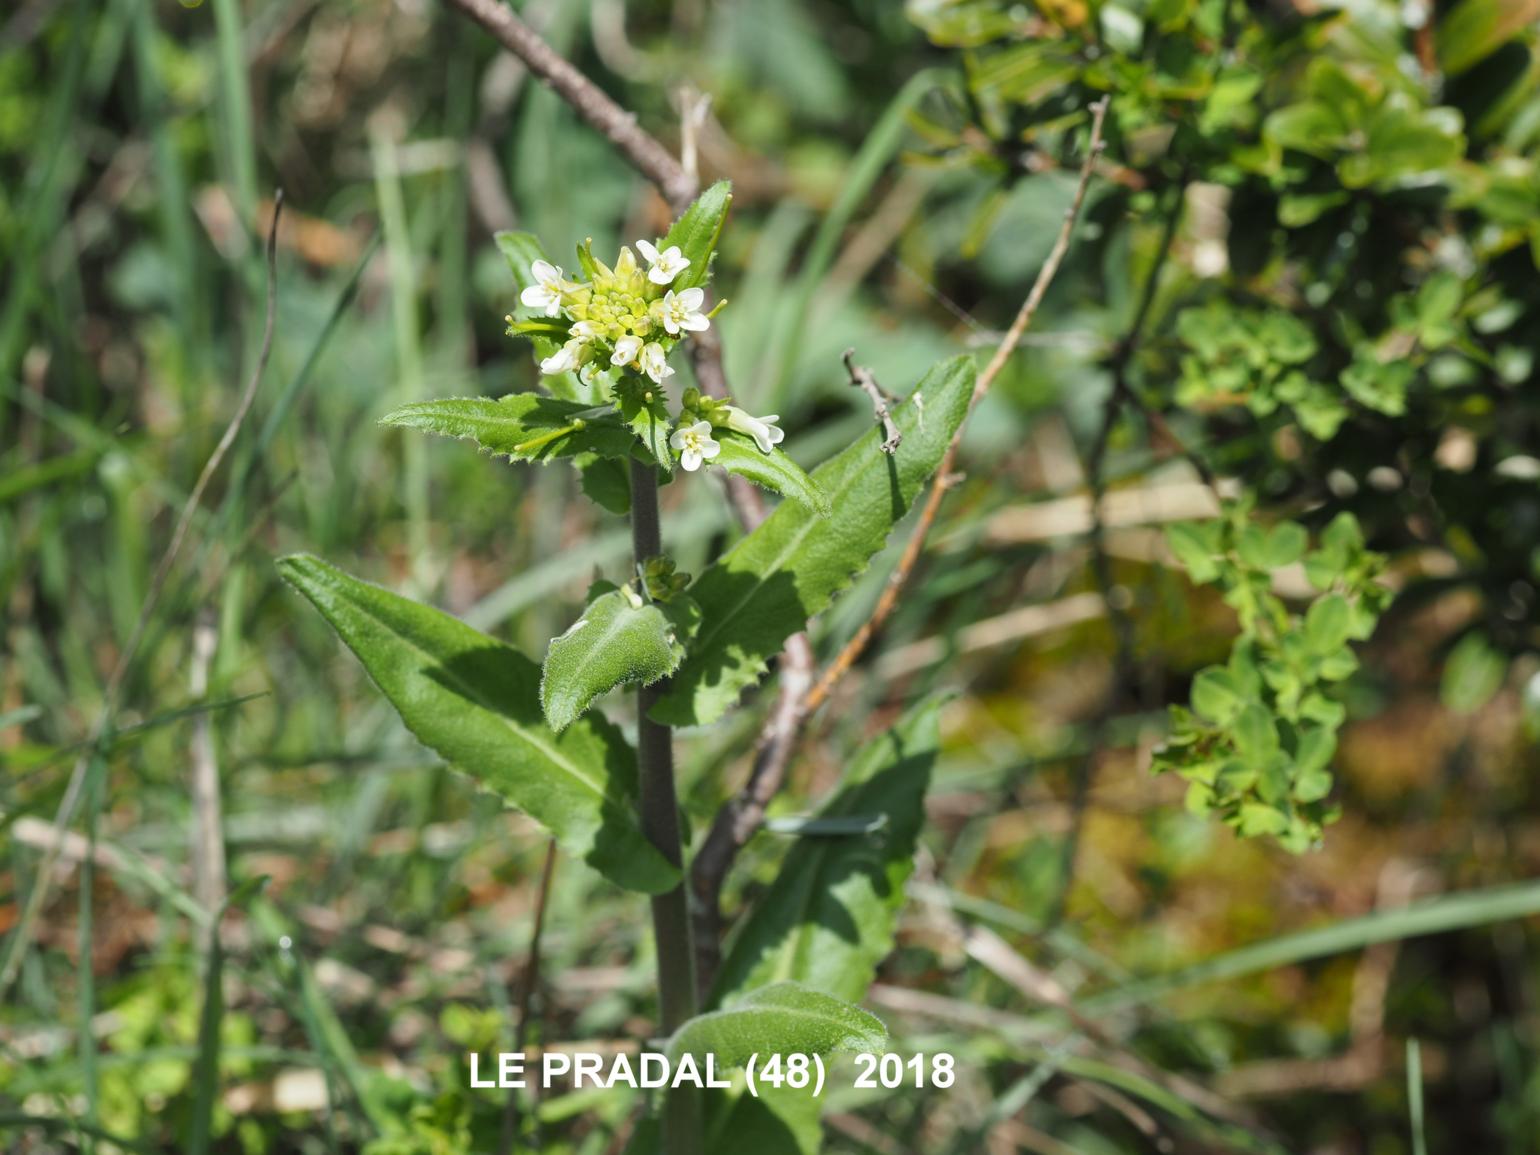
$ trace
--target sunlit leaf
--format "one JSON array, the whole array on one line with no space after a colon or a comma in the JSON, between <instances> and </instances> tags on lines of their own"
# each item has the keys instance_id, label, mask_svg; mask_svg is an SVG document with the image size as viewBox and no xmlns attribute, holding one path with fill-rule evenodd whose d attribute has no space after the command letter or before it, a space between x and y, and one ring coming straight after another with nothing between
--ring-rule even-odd
<instances>
[{"instance_id":1,"label":"sunlit leaf","mask_svg":"<svg viewBox=\"0 0 1540 1155\"><path fill-rule=\"evenodd\" d=\"M555 836L563 848L621 886L650 893L664 892L678 883L678 872L642 834L635 806L636 774L634 754L618 730L601 718L585 719L556 736L540 716L538 667L524 655L444 613L360 581L311 556L297 555L279 561L281 575L312 602L353 652L417 738L477 784L531 816Z\"/></svg>"}]
</instances>

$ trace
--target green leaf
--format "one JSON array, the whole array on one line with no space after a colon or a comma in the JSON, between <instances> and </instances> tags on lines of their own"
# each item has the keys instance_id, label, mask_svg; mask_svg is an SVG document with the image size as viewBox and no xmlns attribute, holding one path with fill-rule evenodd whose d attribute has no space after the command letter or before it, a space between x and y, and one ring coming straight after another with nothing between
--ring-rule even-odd
<instances>
[{"instance_id":1,"label":"green leaf","mask_svg":"<svg viewBox=\"0 0 1540 1155\"><path fill-rule=\"evenodd\" d=\"M1293 797L1304 804L1319 801L1329 795L1333 782L1332 774L1326 768L1302 768L1297 771L1293 787Z\"/></svg>"},{"instance_id":2,"label":"green leaf","mask_svg":"<svg viewBox=\"0 0 1540 1155\"><path fill-rule=\"evenodd\" d=\"M1252 702L1243 708L1237 716L1233 725L1233 736L1237 750L1244 759L1254 765L1263 763L1279 750L1279 737L1272 713L1260 702Z\"/></svg>"},{"instance_id":3,"label":"green leaf","mask_svg":"<svg viewBox=\"0 0 1540 1155\"><path fill-rule=\"evenodd\" d=\"M672 474L674 461L673 453L668 443L673 427L673 420L666 403L664 389L629 377L617 390L616 397L623 420L648 453L665 474Z\"/></svg>"},{"instance_id":4,"label":"green leaf","mask_svg":"<svg viewBox=\"0 0 1540 1155\"><path fill-rule=\"evenodd\" d=\"M783 982L756 990L728 1008L695 1017L682 1025L668 1041L668 1054L675 1059L687 1054L702 1058L711 1054L720 1068L744 1067L754 1055L803 1053L822 1055L837 1052L881 1053L886 1050L887 1032L884 1024L873 1015L845 1001L791 982Z\"/></svg>"},{"instance_id":5,"label":"green leaf","mask_svg":"<svg viewBox=\"0 0 1540 1155\"><path fill-rule=\"evenodd\" d=\"M903 438L896 455L884 454L879 447L883 433L875 427L813 473L812 480L833 500L833 512L824 518L791 501L784 503L697 579L690 591L702 607L704 625L687 658L652 713L658 721L676 725L705 725L717 719L762 673L787 638L823 609L866 567L934 471L967 411L975 377L974 361L964 355L934 366L915 389L916 397L898 408L895 417Z\"/></svg>"},{"instance_id":6,"label":"green leaf","mask_svg":"<svg viewBox=\"0 0 1540 1155\"><path fill-rule=\"evenodd\" d=\"M622 684L651 684L672 673L684 657L685 643L699 625L699 609L690 597L678 596L666 604L648 601L630 586L618 588L606 583L575 624L550 643L543 669L540 693L545 719L559 734L583 714L597 697Z\"/></svg>"},{"instance_id":7,"label":"green leaf","mask_svg":"<svg viewBox=\"0 0 1540 1155\"><path fill-rule=\"evenodd\" d=\"M719 427L713 431L721 450L712 463L785 497L793 499L820 516L827 516L831 509L829 498L813 479L782 451L773 448L769 454L761 452L752 438Z\"/></svg>"},{"instance_id":8,"label":"green leaf","mask_svg":"<svg viewBox=\"0 0 1540 1155\"><path fill-rule=\"evenodd\" d=\"M1307 531L1297 523L1285 521L1274 525L1268 532L1266 543L1266 557L1269 568L1278 569L1294 564L1302 558L1309 545L1309 537Z\"/></svg>"},{"instance_id":9,"label":"green leaf","mask_svg":"<svg viewBox=\"0 0 1540 1155\"><path fill-rule=\"evenodd\" d=\"M818 817L881 816L885 821L870 834L803 838L789 851L775 881L737 933L719 975L713 1003L778 981L792 980L851 1002L864 997L880 962L892 948L894 928L912 866L916 839L924 819L924 800L937 750L939 697L919 704L865 747L849 762L838 791L820 812Z\"/></svg>"},{"instance_id":10,"label":"green leaf","mask_svg":"<svg viewBox=\"0 0 1540 1155\"><path fill-rule=\"evenodd\" d=\"M1205 719L1221 725L1226 724L1234 718L1245 703L1246 697L1232 673L1224 667L1214 666L1200 671L1194 678L1191 691L1192 708Z\"/></svg>"},{"instance_id":11,"label":"green leaf","mask_svg":"<svg viewBox=\"0 0 1540 1155\"><path fill-rule=\"evenodd\" d=\"M1311 652L1318 657L1327 657L1343 647L1349 638L1352 618L1350 605L1340 594L1329 594L1318 599L1309 607L1304 620L1304 639Z\"/></svg>"},{"instance_id":12,"label":"green leaf","mask_svg":"<svg viewBox=\"0 0 1540 1155\"><path fill-rule=\"evenodd\" d=\"M574 463L580 472L580 482L583 493L607 511L622 516L630 514L631 496L629 467L626 461L590 454L578 456Z\"/></svg>"},{"instance_id":13,"label":"green leaf","mask_svg":"<svg viewBox=\"0 0 1540 1155\"><path fill-rule=\"evenodd\" d=\"M1540 19L1540 0L1505 0L1501 4L1488 0L1465 0L1437 22L1435 41L1440 66L1449 77L1459 75L1479 63Z\"/></svg>"},{"instance_id":14,"label":"green leaf","mask_svg":"<svg viewBox=\"0 0 1540 1155\"><path fill-rule=\"evenodd\" d=\"M730 181L719 181L704 191L674 224L658 246L660 251L676 244L690 263L674 280L670 287L676 291L705 284L709 279L714 251L732 201Z\"/></svg>"},{"instance_id":15,"label":"green leaf","mask_svg":"<svg viewBox=\"0 0 1540 1155\"><path fill-rule=\"evenodd\" d=\"M587 453L627 460L635 443L635 437L613 413L595 413L594 407L579 402L523 392L498 399L482 398L441 399L407 404L384 416L382 423L475 441L484 451L518 460L541 461Z\"/></svg>"},{"instance_id":16,"label":"green leaf","mask_svg":"<svg viewBox=\"0 0 1540 1155\"><path fill-rule=\"evenodd\" d=\"M600 718L586 719L557 737L545 724L539 708L539 668L524 655L445 614L352 577L312 556L298 555L279 560L280 574L314 604L361 662L415 736L462 773L539 822L569 851L621 886L649 893L666 892L678 883L679 873L642 834L635 806L636 772L634 755L617 729Z\"/></svg>"},{"instance_id":17,"label":"green leaf","mask_svg":"<svg viewBox=\"0 0 1540 1155\"><path fill-rule=\"evenodd\" d=\"M1239 832L1243 837L1257 837L1270 834L1276 835L1287 829L1289 823L1285 814L1271 806L1261 803L1246 803L1241 806L1237 827Z\"/></svg>"},{"instance_id":18,"label":"green leaf","mask_svg":"<svg viewBox=\"0 0 1540 1155\"><path fill-rule=\"evenodd\" d=\"M1451 651L1445 664L1441 681L1440 696L1444 706L1457 713L1472 713L1488 703L1502 687L1507 675L1508 661L1506 656L1494 648L1481 633L1467 633Z\"/></svg>"},{"instance_id":19,"label":"green leaf","mask_svg":"<svg viewBox=\"0 0 1540 1155\"><path fill-rule=\"evenodd\" d=\"M1177 523L1168 527L1165 534L1169 548L1194 582L1202 584L1216 580L1220 573L1218 561L1219 548L1218 535L1218 523Z\"/></svg>"}]
</instances>

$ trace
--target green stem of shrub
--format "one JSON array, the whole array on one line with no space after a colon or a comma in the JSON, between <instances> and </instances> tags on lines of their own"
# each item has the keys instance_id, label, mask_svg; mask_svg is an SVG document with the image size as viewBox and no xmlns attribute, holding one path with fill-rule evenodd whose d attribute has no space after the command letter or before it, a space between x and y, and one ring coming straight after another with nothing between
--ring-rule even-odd
<instances>
[{"instance_id":1,"label":"green stem of shrub","mask_svg":"<svg viewBox=\"0 0 1540 1155\"><path fill-rule=\"evenodd\" d=\"M683 857L670 728L649 719L649 711L664 689L663 682L639 689L638 750L641 823L644 834L668 860L682 869ZM661 1033L670 1035L697 1012L692 935L684 881L672 891L651 898L657 958ZM658 478L654 467L632 460L631 469L633 549L638 566L662 554L658 499ZM670 1155L699 1155L701 1141L699 1096L686 1090L666 1095L663 1112L663 1150Z\"/></svg>"}]
</instances>

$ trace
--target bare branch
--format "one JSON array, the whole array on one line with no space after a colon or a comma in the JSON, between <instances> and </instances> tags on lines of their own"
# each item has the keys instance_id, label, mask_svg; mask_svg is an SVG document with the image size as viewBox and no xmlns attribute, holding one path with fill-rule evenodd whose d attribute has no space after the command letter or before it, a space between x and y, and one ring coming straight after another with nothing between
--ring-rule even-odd
<instances>
[{"instance_id":1,"label":"bare branch","mask_svg":"<svg viewBox=\"0 0 1540 1155\"><path fill-rule=\"evenodd\" d=\"M883 426L884 439L880 446L881 451L890 455L896 452L902 441L902 435L891 415L887 402L887 396L881 388L869 368L854 364L854 348L847 348L842 356L852 386L861 389L871 401L875 420Z\"/></svg>"},{"instance_id":2,"label":"bare branch","mask_svg":"<svg viewBox=\"0 0 1540 1155\"><path fill-rule=\"evenodd\" d=\"M788 639L781 660L777 701L760 734L750 775L741 791L721 807L692 865L691 882L695 900L693 913L698 980L704 989L710 988L720 961L721 941L720 900L725 878L738 852L760 827L769 803L781 789L804 718L803 699L813 681L814 656L806 633L799 633Z\"/></svg>"},{"instance_id":3,"label":"bare branch","mask_svg":"<svg viewBox=\"0 0 1540 1155\"><path fill-rule=\"evenodd\" d=\"M83 793L87 772L109 730L123 686L195 516L201 507L204 493L246 421L271 354L276 315L276 255L278 231L284 200L281 188L275 194L266 247L267 285L264 331L258 358L239 398L236 410L193 486L150 583L135 624L105 685L101 707L73 768L53 824L61 839L73 820ZM5 969L0 975L0 1000L16 977L46 897L58 850L56 845L45 856L9 943Z\"/></svg>"},{"instance_id":4,"label":"bare branch","mask_svg":"<svg viewBox=\"0 0 1540 1155\"><path fill-rule=\"evenodd\" d=\"M640 126L635 115L618 104L572 64L553 50L539 35L500 0L446 0L477 23L563 98L584 120L606 137L638 171L654 183L677 212L689 204L697 191L686 169L662 143Z\"/></svg>"},{"instance_id":5,"label":"bare branch","mask_svg":"<svg viewBox=\"0 0 1540 1155\"><path fill-rule=\"evenodd\" d=\"M546 914L558 851L557 843L553 838L548 844L537 893L527 959L522 972L517 1002L518 1016L515 1028L514 1051L523 1052L534 1015L534 1000L540 984L541 947ZM505 1103L498 1151L503 1155L511 1155L516 1150L520 1121L519 1095L511 1089Z\"/></svg>"},{"instance_id":6,"label":"bare branch","mask_svg":"<svg viewBox=\"0 0 1540 1155\"><path fill-rule=\"evenodd\" d=\"M961 434L960 428L948 446L917 526L873 614L816 684L811 683L812 652L804 634L790 639L783 655L778 700L760 735L753 768L744 789L720 810L694 862L691 881L695 899L697 973L702 986L709 986L719 960L721 931L720 897L726 875L738 851L759 828L770 800L782 785L797 740L809 716L826 701L834 685L849 670L892 609L919 556L950 481ZM1092 130L1077 188L1060 233L1023 306L978 381L970 401L970 411L985 394L1025 332L1065 256L1102 144L1102 131L1108 104L1105 98L1092 106ZM879 387L867 372L865 379L884 413L887 405ZM854 383L864 389L850 352L845 357ZM897 429L884 430L896 444Z\"/></svg>"},{"instance_id":7,"label":"bare branch","mask_svg":"<svg viewBox=\"0 0 1540 1155\"><path fill-rule=\"evenodd\" d=\"M942 459L915 528L870 617L844 647L809 693L804 712L812 714L826 701L835 686L844 677L891 614L921 554L951 480L964 426L958 427ZM1087 150L1072 202L1066 213L1058 236L1027 297L997 349L977 381L970 402L970 412L986 394L1031 323L1066 254L1097 158L1103 146L1102 133L1109 100L1105 97L1091 106L1093 117Z\"/></svg>"}]
</instances>

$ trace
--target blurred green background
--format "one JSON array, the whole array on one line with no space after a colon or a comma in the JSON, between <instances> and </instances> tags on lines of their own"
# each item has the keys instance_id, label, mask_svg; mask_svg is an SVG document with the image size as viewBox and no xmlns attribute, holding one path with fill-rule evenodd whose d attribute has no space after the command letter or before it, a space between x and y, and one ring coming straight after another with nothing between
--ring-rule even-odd
<instances>
[{"instance_id":1,"label":"blurred green background","mask_svg":"<svg viewBox=\"0 0 1540 1155\"><path fill-rule=\"evenodd\" d=\"M1528 2L1215 4L1207 1L527 0L523 16L672 144L684 89L710 95L699 166L736 192L717 270L729 381L746 409L781 413L791 455L810 466L866 428L871 414L839 364L845 347L901 394L940 356L992 348L1032 281L1068 204L1089 100L1113 93L1109 146L1068 261L1025 344L969 426L960 485L881 644L814 728L777 813L809 812L850 750L928 688L954 689L913 897L871 1000L904 1049L954 1050L964 1076L952 1091L833 1097L827 1149L840 1152L1540 1150L1540 981L1532 891L1445 908L1444 934L1397 912L1416 900L1526 880L1540 863L1539 406L1532 373L1540 329L1540 6ZM491 231L527 228L559 254L590 235L600 252L661 230L666 207L595 134L464 19L433 0L16 0L0 21L0 929L14 931L48 854L58 855L33 945L6 939L14 979L0 1005L0 1133L7 1150L453 1153L493 1149L502 1101L465 1089L462 1052L509 1044L545 841L418 748L324 625L277 582L272 557L305 549L537 652L571 620L591 579L627 565L626 525L582 502L566 466L514 467L376 425L401 401L532 388L529 348L502 335L515 294ZM1182 782L1148 775L1149 753L1195 670L1229 652L1233 615L1171 563L1160 525L1213 512L1175 437L1259 506L1317 526L1351 509L1401 594L1341 695L1350 715L1336 762L1342 816L1320 850L1297 858L1184 810ZM645 1039L653 1013L652 962L637 898L557 865L532 1041ZM258 357L266 280L260 247L282 186L273 353L252 413L203 503L126 679L69 839L50 827L176 520ZM272 879L228 919L223 957L211 957L191 848L198 766L218 768L230 879ZM741 778L764 693L732 724L682 738L685 804L697 833ZM540 1150L619 1152L639 1104L621 1093L547 1098L526 1124ZM734 532L715 484L665 490L665 537L684 570L697 570ZM825 657L863 620L904 532L815 629ZM1096 1029L1052 1015L998 965L1006 943L1079 1000ZM744 855L729 909L753 900L792 840L767 832ZM1103 486L1112 597L1099 592L1087 492ZM1105 405L1120 375L1174 434ZM1277 314L1303 322L1309 351L1282 353ZM1101 479L1087 472L1105 423Z\"/></svg>"}]
</instances>

